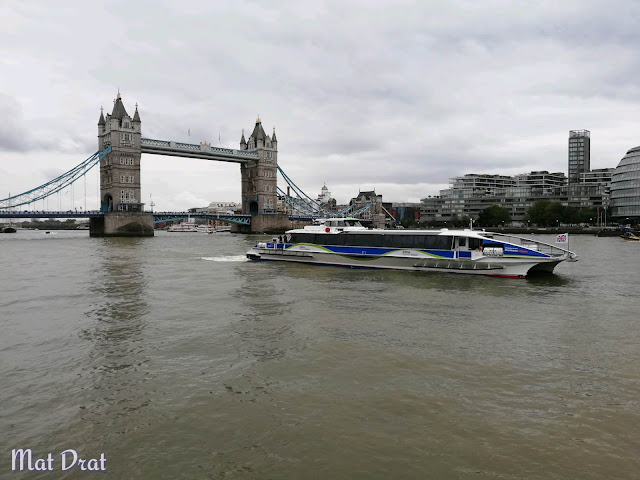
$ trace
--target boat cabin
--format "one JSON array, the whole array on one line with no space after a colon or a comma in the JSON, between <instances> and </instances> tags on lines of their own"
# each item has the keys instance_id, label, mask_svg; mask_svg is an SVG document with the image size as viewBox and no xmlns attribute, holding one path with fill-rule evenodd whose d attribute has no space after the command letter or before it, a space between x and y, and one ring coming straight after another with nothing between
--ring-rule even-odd
<instances>
[{"instance_id":1,"label":"boat cabin","mask_svg":"<svg viewBox=\"0 0 640 480\"><path fill-rule=\"evenodd\" d=\"M286 242L294 244L299 243L333 246L348 246L375 247L395 249L426 249L467 251L478 250L483 244L483 238L450 235L435 233L414 234L406 233L385 233L365 230L348 232L324 233L305 231L298 231L288 232L286 236Z\"/></svg>"}]
</instances>

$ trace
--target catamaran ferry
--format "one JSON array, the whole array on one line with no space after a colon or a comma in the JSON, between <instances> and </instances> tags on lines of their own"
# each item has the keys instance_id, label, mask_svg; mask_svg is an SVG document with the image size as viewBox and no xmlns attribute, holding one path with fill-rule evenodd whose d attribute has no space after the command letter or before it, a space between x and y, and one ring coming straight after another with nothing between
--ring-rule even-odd
<instances>
[{"instance_id":1,"label":"catamaran ferry","mask_svg":"<svg viewBox=\"0 0 640 480\"><path fill-rule=\"evenodd\" d=\"M259 242L247 252L247 258L254 260L270 260L341 266L475 274L514 278L523 278L533 271L552 272L556 265L565 260L577 260L576 254L553 245L517 236L466 229L462 230L397 230L369 229L361 225L357 219L347 218L330 218L319 220L305 228L291 230L269 242Z\"/></svg>"}]
</instances>

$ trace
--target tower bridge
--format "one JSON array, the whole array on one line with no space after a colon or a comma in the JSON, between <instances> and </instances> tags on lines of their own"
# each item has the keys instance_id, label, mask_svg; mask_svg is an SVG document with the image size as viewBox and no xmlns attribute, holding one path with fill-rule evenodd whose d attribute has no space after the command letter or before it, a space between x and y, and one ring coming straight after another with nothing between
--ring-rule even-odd
<instances>
[{"instance_id":1,"label":"tower bridge","mask_svg":"<svg viewBox=\"0 0 640 480\"><path fill-rule=\"evenodd\" d=\"M277 163L278 145L275 130L271 136L265 133L259 117L247 141L243 131L238 149L219 148L206 143L194 144L142 137L142 123L137 104L132 118L128 113L118 92L111 114L104 115L102 109L98 123L98 143L99 151L111 149L100 161L100 195L101 209L105 214L105 218L91 220L92 230L104 231L104 235L126 231L138 231L138 235L153 235L153 220L150 214L144 212L144 205L141 200L141 153L229 162L239 164L241 173L242 214L253 216L249 227L239 223L239 230L260 231L287 227L289 223L287 215L277 214ZM110 226L107 214L118 212L119 216L113 216Z\"/></svg>"},{"instance_id":2,"label":"tower bridge","mask_svg":"<svg viewBox=\"0 0 640 480\"><path fill-rule=\"evenodd\" d=\"M112 111L105 116L102 107L98 123L98 151L80 164L56 178L26 192L0 200L0 218L89 218L91 236L153 236L153 225L163 218L185 218L187 212L169 212L165 215L145 211L142 197L141 154L163 155L235 163L241 167L241 213L237 215L200 214L205 218L215 218L235 225L235 232L261 232L286 229L290 224L290 215L278 212L278 200L285 204L293 216L315 217L330 214L317 202L303 192L284 172L278 165L278 142L274 129L271 135L265 134L260 117L256 121L252 132L246 140L243 130L238 149L214 147L206 142L195 144L142 137L142 120L136 103L134 115L129 115L118 91ZM85 203L85 211L44 211L34 211L35 202L46 199L72 185L96 165L99 165L99 210L88 210ZM288 185L286 193L276 185L279 172ZM20 210L20 206L32 206L32 211ZM289 196L292 189L296 197Z\"/></svg>"}]
</instances>

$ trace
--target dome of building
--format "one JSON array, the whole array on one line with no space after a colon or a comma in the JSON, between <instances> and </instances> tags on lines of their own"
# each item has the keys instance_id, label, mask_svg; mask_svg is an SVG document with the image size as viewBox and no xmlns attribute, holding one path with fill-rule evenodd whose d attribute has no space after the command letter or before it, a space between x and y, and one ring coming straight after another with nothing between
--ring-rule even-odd
<instances>
[{"instance_id":1,"label":"dome of building","mask_svg":"<svg viewBox=\"0 0 640 480\"><path fill-rule=\"evenodd\" d=\"M617 166L612 176L610 191L610 195L612 212L612 216L617 218L628 217L640 217L640 146L629 150Z\"/></svg>"}]
</instances>

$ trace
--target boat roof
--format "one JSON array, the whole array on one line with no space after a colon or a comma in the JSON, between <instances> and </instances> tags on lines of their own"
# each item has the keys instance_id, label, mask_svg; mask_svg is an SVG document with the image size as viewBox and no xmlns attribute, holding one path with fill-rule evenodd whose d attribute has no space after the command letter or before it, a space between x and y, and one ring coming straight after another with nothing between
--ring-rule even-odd
<instances>
[{"instance_id":1,"label":"boat roof","mask_svg":"<svg viewBox=\"0 0 640 480\"><path fill-rule=\"evenodd\" d=\"M453 230L445 228L436 230L422 230L400 229L371 229L359 228L349 229L348 227L341 231L330 232L333 234L347 233L352 234L373 234L396 235L431 235L454 236L460 236L476 238L486 238L495 234L494 232L465 229L461 229ZM306 228L288 230L286 233L310 233L310 229ZM313 227L318 225L310 225L306 227ZM323 230L316 233L325 233ZM498 232L497 235L503 235ZM349 219L352 220L359 220L357 219Z\"/></svg>"}]
</instances>

